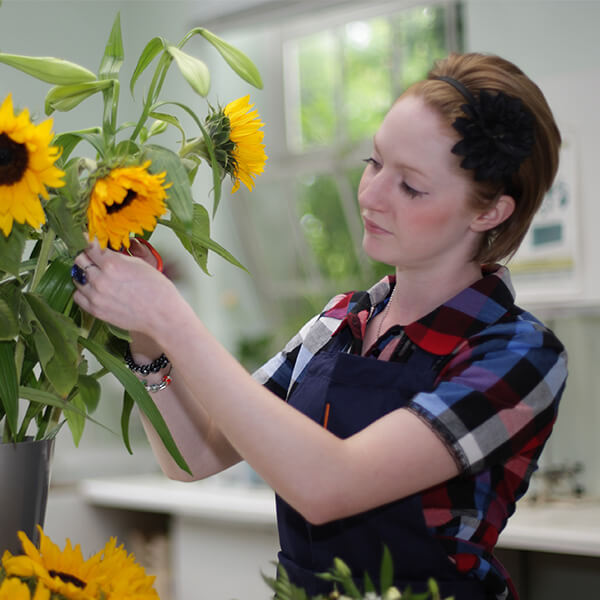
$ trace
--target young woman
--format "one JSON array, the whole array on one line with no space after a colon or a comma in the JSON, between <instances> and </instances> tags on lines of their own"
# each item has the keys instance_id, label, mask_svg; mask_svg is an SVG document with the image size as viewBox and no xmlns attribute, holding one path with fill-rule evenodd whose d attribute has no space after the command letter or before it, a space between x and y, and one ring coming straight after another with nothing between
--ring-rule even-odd
<instances>
[{"instance_id":1,"label":"young woman","mask_svg":"<svg viewBox=\"0 0 600 600\"><path fill-rule=\"evenodd\" d=\"M279 558L292 580L312 594L328 590L328 584L315 576L340 556L360 578L366 570L376 582L384 544L393 554L397 587L422 590L428 577L437 579L443 596L453 594L457 600L516 597L509 578L492 553L499 534L525 490L555 419L566 376L565 348L543 324L515 305L508 269L495 263L514 254L557 171L560 135L546 101L537 86L514 65L494 55L452 55L436 64L426 79L410 87L391 108L378 131L357 193L364 225L363 249L374 259L393 265L396 271L369 290L338 295L291 340L286 348L251 377L217 342L172 284L152 267L146 249L136 246L137 258L101 250L95 242L75 260L87 273L87 283L77 285L75 300L89 313L132 331L131 364L149 363L163 352L172 363L147 378L149 387L171 368L171 386L158 385L154 398L196 478L206 477L244 458L276 492L281 550ZM148 422L146 431L164 472L175 479L190 479L171 460Z\"/></svg>"}]
</instances>

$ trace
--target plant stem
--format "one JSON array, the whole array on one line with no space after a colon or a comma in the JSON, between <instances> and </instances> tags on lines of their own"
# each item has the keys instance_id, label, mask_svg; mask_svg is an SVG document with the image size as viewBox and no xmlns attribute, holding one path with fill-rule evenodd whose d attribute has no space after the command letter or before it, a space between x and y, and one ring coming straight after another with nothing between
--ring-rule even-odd
<instances>
[{"instance_id":1,"label":"plant stem","mask_svg":"<svg viewBox=\"0 0 600 600\"><path fill-rule=\"evenodd\" d=\"M130 137L130 141L135 141L146 121L151 110L152 105L154 104L162 86L166 72L173 58L167 52L163 52L151 82L140 118L137 123Z\"/></svg>"},{"instance_id":2,"label":"plant stem","mask_svg":"<svg viewBox=\"0 0 600 600\"><path fill-rule=\"evenodd\" d=\"M46 269L53 243L56 237L56 234L53 229L48 229L43 236L42 243L30 287L30 291L34 292Z\"/></svg>"},{"instance_id":3,"label":"plant stem","mask_svg":"<svg viewBox=\"0 0 600 600\"><path fill-rule=\"evenodd\" d=\"M206 149L206 145L203 139L198 137L182 145L179 154L183 159L189 154L194 154L202 157L208 163L210 163L210 157Z\"/></svg>"},{"instance_id":4,"label":"plant stem","mask_svg":"<svg viewBox=\"0 0 600 600\"><path fill-rule=\"evenodd\" d=\"M99 370L95 372L90 374L90 376L97 380L99 379L110 372L107 368L104 367Z\"/></svg>"}]
</instances>

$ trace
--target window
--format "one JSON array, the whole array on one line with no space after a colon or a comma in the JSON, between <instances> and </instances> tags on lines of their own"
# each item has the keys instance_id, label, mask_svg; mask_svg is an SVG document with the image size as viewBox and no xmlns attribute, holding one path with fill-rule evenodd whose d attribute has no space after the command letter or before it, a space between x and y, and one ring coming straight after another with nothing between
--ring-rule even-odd
<instances>
[{"instance_id":1,"label":"window","mask_svg":"<svg viewBox=\"0 0 600 600\"><path fill-rule=\"evenodd\" d=\"M271 331L278 331L278 337L269 344L260 336L260 346L268 355L275 351L335 293L351 289L364 289L392 270L388 266L372 262L361 250L362 228L356 197L358 184L364 165L361 160L370 155L373 135L393 101L409 85L425 76L434 60L462 47L460 4L444 2L415 5L401 9L373 3L358 13L339 12L288 26L281 32L282 46L283 96L285 100L285 148L275 158L260 183L261 200L236 210L238 229ZM244 339L242 355L253 350L252 340ZM256 232L265 232L269 239L256 239Z\"/></svg>"}]
</instances>

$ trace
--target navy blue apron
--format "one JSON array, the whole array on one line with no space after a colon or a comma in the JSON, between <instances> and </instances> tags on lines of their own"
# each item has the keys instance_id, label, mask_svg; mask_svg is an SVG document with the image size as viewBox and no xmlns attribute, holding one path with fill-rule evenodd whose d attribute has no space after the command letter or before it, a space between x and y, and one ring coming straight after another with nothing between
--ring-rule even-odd
<instances>
[{"instance_id":1,"label":"navy blue apron","mask_svg":"<svg viewBox=\"0 0 600 600\"><path fill-rule=\"evenodd\" d=\"M395 584L401 591L409 585L413 592L425 592L427 579L433 576L439 584L442 598L453 594L456 600L483 600L487 597L481 582L458 572L440 543L431 535L426 526L419 493L356 515L316 526L309 523L280 497L276 497L278 526L281 548L278 557L293 583L306 589L309 596L330 593L333 584L314 576L331 568L335 557L341 558L350 568L360 587L366 570L378 589L379 572L384 544L388 547L393 557ZM414 346L406 362L391 362L349 354L341 350L345 336L341 331L327 346L312 359L303 378L288 400L290 404L341 438L349 437L384 415L405 405L416 393L433 389L436 373L434 357Z\"/></svg>"}]
</instances>

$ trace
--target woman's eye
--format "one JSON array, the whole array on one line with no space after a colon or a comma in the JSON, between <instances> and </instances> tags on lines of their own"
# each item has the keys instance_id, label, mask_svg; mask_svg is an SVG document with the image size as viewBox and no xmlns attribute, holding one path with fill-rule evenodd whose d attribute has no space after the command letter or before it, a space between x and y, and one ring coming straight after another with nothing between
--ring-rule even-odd
<instances>
[{"instance_id":1,"label":"woman's eye","mask_svg":"<svg viewBox=\"0 0 600 600\"><path fill-rule=\"evenodd\" d=\"M403 181L401 185L402 188L410 197L415 198L423 195L426 193L417 190L408 185L407 183Z\"/></svg>"},{"instance_id":2,"label":"woman's eye","mask_svg":"<svg viewBox=\"0 0 600 600\"><path fill-rule=\"evenodd\" d=\"M374 158L371 157L363 159L363 161L369 165L373 166L373 167L377 168L380 166L379 164Z\"/></svg>"}]
</instances>

